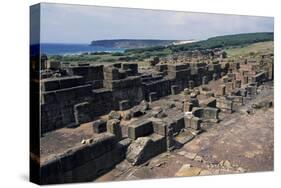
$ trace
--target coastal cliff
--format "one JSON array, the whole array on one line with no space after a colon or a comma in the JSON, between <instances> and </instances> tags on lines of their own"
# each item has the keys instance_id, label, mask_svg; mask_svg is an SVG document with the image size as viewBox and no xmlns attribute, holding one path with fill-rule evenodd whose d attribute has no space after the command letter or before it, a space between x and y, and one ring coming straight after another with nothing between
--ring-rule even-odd
<instances>
[{"instance_id":1,"label":"coastal cliff","mask_svg":"<svg viewBox=\"0 0 281 188\"><path fill-rule=\"evenodd\" d=\"M98 40L92 41L90 45L93 46L105 47L112 48L141 48L157 46L165 46L170 45L181 41L175 40L154 40L144 39L146 40L138 39L115 39L113 40Z\"/></svg>"}]
</instances>

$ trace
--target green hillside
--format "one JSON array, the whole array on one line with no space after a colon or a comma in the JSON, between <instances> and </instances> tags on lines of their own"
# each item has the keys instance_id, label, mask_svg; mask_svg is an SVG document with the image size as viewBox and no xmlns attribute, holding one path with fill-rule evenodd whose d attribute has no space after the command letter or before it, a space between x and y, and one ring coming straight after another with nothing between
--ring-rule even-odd
<instances>
[{"instance_id":1,"label":"green hillside","mask_svg":"<svg viewBox=\"0 0 281 188\"><path fill-rule=\"evenodd\" d=\"M173 52L187 51L194 50L208 49L217 48L223 48L235 46L239 46L251 44L258 42L271 41L273 41L273 33L271 32L265 32L261 33L251 33L241 34L229 35L213 37L206 40L180 45L171 45L167 47L160 47L162 46L148 48L136 49L129 49L124 52L137 53L142 53L146 51L161 51L166 49L167 48Z\"/></svg>"}]
</instances>

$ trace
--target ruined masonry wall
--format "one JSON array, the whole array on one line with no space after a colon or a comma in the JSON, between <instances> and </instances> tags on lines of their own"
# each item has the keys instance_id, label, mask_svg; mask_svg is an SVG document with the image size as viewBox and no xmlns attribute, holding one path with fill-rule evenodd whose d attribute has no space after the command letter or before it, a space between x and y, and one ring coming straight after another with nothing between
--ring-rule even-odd
<instances>
[{"instance_id":1,"label":"ruined masonry wall","mask_svg":"<svg viewBox=\"0 0 281 188\"><path fill-rule=\"evenodd\" d=\"M172 94L171 87L176 88L176 93L190 86L190 81L193 81L193 86L201 86L204 75L207 82L212 79L214 72L219 77L222 70L221 65L207 65L203 63L199 63L195 65L183 64L177 64L167 65L167 69L162 69L168 74L166 76L150 77L141 77L138 73L136 65L131 64L104 66L81 66L68 68L67 71L70 76L66 77L60 77L56 79L43 79L41 85L41 133L43 133L74 124L84 123L98 116L103 115L113 110L119 110L119 101L128 100L130 106L136 105L144 99L149 100L150 93L156 93L158 98ZM79 103L86 108L78 108L74 109L75 105L79 107ZM87 114L84 117L82 113ZM87 106L83 103L86 102Z\"/></svg>"}]
</instances>

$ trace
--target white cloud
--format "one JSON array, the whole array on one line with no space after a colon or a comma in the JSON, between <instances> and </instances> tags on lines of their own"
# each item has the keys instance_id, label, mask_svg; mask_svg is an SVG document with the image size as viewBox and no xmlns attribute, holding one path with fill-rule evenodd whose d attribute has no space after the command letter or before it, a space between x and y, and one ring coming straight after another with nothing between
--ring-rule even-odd
<instances>
[{"instance_id":1,"label":"white cloud","mask_svg":"<svg viewBox=\"0 0 281 188\"><path fill-rule=\"evenodd\" d=\"M183 12L132 9L74 5L52 4L42 4L41 24L42 30L41 37L43 42L49 42L88 43L92 40L118 38L143 38L166 39L199 39L206 38L217 35L251 32L273 31L273 18L263 17L214 14Z\"/></svg>"}]
</instances>

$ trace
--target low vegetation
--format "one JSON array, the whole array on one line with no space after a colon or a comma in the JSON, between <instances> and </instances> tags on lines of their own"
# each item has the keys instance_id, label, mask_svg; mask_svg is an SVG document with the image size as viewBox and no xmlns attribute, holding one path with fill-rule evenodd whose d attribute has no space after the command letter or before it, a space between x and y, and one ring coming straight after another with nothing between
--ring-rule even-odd
<instances>
[{"instance_id":1,"label":"low vegetation","mask_svg":"<svg viewBox=\"0 0 281 188\"><path fill-rule=\"evenodd\" d=\"M246 51L250 50L254 48L269 48L269 52L272 45L273 37L273 32L266 32L264 33L255 33L241 34L213 37L206 40L190 43L178 45L158 46L144 48L128 49L123 52L115 52L111 53L107 52L99 52L85 53L78 55L68 55L64 56L56 55L50 56L50 59L63 61L64 62L85 62L102 63L107 62L130 61L139 62L149 60L158 57L158 58L166 56L176 52L188 51L208 49L221 48L225 49L229 56L233 57L244 52L246 56ZM255 50L252 50L251 52L254 56ZM260 47L265 45L269 47Z\"/></svg>"}]
</instances>

